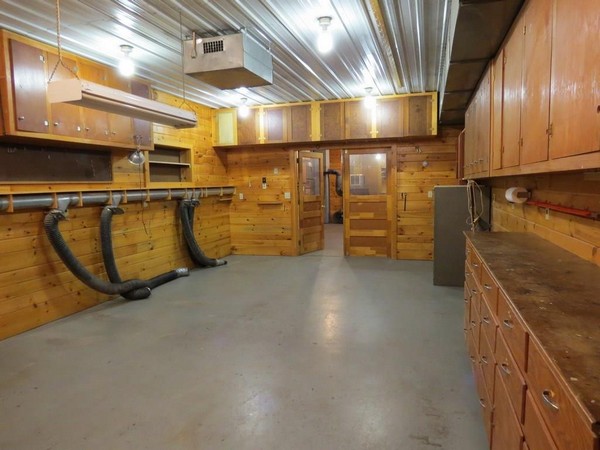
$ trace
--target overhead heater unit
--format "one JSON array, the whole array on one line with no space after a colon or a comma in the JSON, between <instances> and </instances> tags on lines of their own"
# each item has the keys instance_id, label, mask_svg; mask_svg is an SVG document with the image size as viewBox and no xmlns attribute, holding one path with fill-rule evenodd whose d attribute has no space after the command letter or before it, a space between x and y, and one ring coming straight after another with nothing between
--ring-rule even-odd
<instances>
[{"instance_id":1,"label":"overhead heater unit","mask_svg":"<svg viewBox=\"0 0 600 450\"><path fill-rule=\"evenodd\" d=\"M252 87L272 84L273 78L272 56L268 50L255 42L245 33L237 33L215 37L193 39L184 42L184 72L206 83L221 89L233 89L243 87Z\"/></svg>"},{"instance_id":2,"label":"overhead heater unit","mask_svg":"<svg viewBox=\"0 0 600 450\"><path fill-rule=\"evenodd\" d=\"M76 78L71 79L51 81L48 85L48 99L50 103L68 103L121 115L132 117L178 128L187 128L196 127L197 119L194 112L175 107L126 92Z\"/></svg>"}]
</instances>

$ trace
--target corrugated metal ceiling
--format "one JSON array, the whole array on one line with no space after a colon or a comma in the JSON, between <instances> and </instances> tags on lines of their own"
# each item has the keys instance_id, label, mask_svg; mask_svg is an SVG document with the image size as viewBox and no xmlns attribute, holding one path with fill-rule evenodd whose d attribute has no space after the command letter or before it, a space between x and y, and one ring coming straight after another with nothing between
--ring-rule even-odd
<instances>
[{"instance_id":1,"label":"corrugated metal ceiling","mask_svg":"<svg viewBox=\"0 0 600 450\"><path fill-rule=\"evenodd\" d=\"M262 104L357 97L365 96L365 86L374 86L373 94L379 95L440 90L443 68L443 49L446 44L451 0L241 0L60 0L63 49L115 66L121 54L119 45L128 44L134 47L132 56L138 67L138 74L151 81L156 88L181 96L184 85L181 66L181 36L190 37L192 30L203 36L225 34L244 29L254 39L272 49L275 82L270 86L251 88L246 95L252 103ZM51 0L1 0L0 26L51 44L56 44L55 2ZM234 106L239 104L241 96L237 91L222 91L186 75L185 86L187 98L214 107ZM333 16L331 30L335 44L334 50L325 56L317 53L315 42L319 30L317 18L325 15Z\"/></svg>"},{"instance_id":2,"label":"corrugated metal ceiling","mask_svg":"<svg viewBox=\"0 0 600 450\"><path fill-rule=\"evenodd\" d=\"M128 44L134 47L132 56L138 67L137 74L151 81L157 89L181 96L185 87L186 98L213 107L239 106L241 97L247 97L250 105L359 97L366 95L365 87L372 86L374 95L440 91L441 123L462 123L466 107L487 63L494 55L524 0L183 0L60 0L63 47L67 50L115 67L121 55L120 44ZM269 86L250 88L244 95L234 90L220 90L182 73L181 48L182 37L189 40L194 30L200 36L212 36L245 30L255 41L272 50L275 82ZM56 15L55 0L0 0L0 26L56 46ZM317 18L321 16L332 16L331 30L335 44L334 50L325 56L316 51L316 41L319 30Z\"/></svg>"}]
</instances>

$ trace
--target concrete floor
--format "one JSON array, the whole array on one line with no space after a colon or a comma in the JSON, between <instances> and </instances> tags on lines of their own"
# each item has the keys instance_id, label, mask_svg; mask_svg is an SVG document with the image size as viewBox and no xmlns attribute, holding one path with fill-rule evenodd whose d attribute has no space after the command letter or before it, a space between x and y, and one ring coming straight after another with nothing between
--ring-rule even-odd
<instances>
[{"instance_id":1,"label":"concrete floor","mask_svg":"<svg viewBox=\"0 0 600 450\"><path fill-rule=\"evenodd\" d=\"M338 241L323 251L296 258L231 256L226 267L194 271L191 276L156 289L150 299L134 302L114 301L10 339L0 342L0 450L77 449L249 449L324 449L415 449L484 450L487 443L462 334L462 290L432 286L432 263L365 258L342 258Z\"/></svg>"}]
</instances>

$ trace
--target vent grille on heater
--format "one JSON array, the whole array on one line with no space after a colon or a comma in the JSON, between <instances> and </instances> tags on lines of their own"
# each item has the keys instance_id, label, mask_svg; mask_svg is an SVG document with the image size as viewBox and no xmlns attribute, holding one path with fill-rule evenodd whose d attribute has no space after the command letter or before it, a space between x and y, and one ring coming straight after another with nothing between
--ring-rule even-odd
<instances>
[{"instance_id":1,"label":"vent grille on heater","mask_svg":"<svg viewBox=\"0 0 600 450\"><path fill-rule=\"evenodd\" d=\"M224 51L223 40L217 40L215 41L203 42L203 53L206 54L220 52Z\"/></svg>"}]
</instances>

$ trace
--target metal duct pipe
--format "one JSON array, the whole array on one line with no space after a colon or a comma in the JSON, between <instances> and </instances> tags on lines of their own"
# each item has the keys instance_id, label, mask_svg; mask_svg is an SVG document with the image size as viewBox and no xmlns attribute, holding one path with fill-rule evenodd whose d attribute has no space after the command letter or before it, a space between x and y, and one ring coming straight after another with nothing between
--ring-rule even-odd
<instances>
[{"instance_id":1,"label":"metal duct pipe","mask_svg":"<svg viewBox=\"0 0 600 450\"><path fill-rule=\"evenodd\" d=\"M193 230L194 214L195 207L199 204L199 200L182 200L179 205L180 219L182 224L184 235L191 257L197 265L208 267L213 267L227 264L227 261L220 259L209 258L204 253L199 246L195 238Z\"/></svg>"},{"instance_id":2,"label":"metal duct pipe","mask_svg":"<svg viewBox=\"0 0 600 450\"><path fill-rule=\"evenodd\" d=\"M112 283L123 283L118 270L113 251L111 225L113 214L123 214L123 210L117 207L105 206L102 211L100 228L101 238L101 247L104 264L109 278ZM136 300L148 298L152 289L181 277L189 275L189 269L183 267L159 275L148 280L148 288L137 289L132 291L123 293L123 297L130 300Z\"/></svg>"},{"instance_id":3,"label":"metal duct pipe","mask_svg":"<svg viewBox=\"0 0 600 450\"><path fill-rule=\"evenodd\" d=\"M343 197L343 191L342 176L340 172L340 171L333 169L329 169L323 173L326 175L336 175L335 186L335 191L338 196Z\"/></svg>"},{"instance_id":4,"label":"metal duct pipe","mask_svg":"<svg viewBox=\"0 0 600 450\"><path fill-rule=\"evenodd\" d=\"M64 209L82 204L83 206L104 205L110 202L111 194L108 190L103 192L66 193L54 194L13 194L0 196L0 211L6 211L12 206L13 211L40 208L45 209L53 207L57 203ZM175 200L213 196L232 195L236 189L231 186L217 187L186 189L158 189L123 191L112 191L112 196L119 195L128 201L136 202L149 200L165 200L169 198Z\"/></svg>"}]
</instances>

